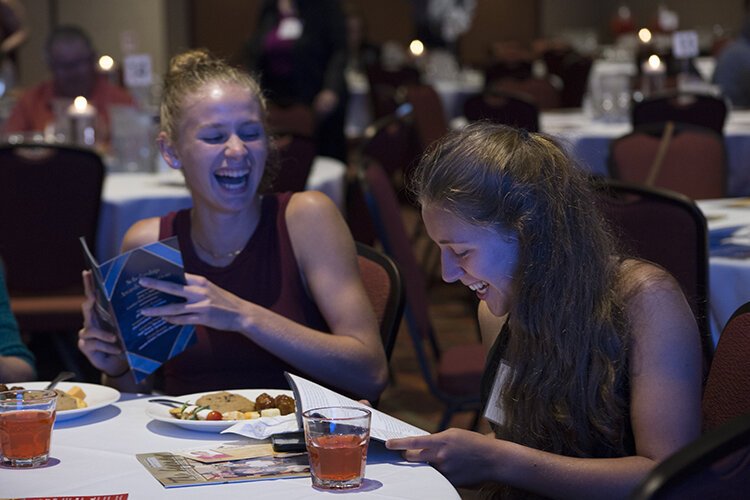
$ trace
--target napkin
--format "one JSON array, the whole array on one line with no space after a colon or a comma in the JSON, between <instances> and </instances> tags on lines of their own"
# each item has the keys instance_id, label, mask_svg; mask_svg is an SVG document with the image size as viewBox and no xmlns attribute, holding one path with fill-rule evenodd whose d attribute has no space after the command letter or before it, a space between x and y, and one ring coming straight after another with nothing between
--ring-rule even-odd
<instances>
[{"instance_id":1,"label":"napkin","mask_svg":"<svg viewBox=\"0 0 750 500\"><path fill-rule=\"evenodd\" d=\"M292 413L287 415L275 417L266 417L255 419L241 421L234 425L220 432L223 433L233 433L254 439L265 439L276 433L299 430L296 414Z\"/></svg>"}]
</instances>

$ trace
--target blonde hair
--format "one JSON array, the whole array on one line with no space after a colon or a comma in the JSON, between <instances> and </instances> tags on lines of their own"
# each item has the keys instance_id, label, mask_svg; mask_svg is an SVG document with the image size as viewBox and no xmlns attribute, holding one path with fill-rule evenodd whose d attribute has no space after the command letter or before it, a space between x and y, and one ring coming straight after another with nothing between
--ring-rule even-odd
<instances>
[{"instance_id":1,"label":"blonde hair","mask_svg":"<svg viewBox=\"0 0 750 500\"><path fill-rule=\"evenodd\" d=\"M177 138L177 130L186 98L198 91L208 84L216 82L234 84L247 89L258 101L261 111L261 122L266 131L268 109L266 101L259 83L249 73L230 65L222 59L215 57L205 49L193 49L177 55L171 59L169 69L164 79L160 108L160 128L174 142ZM259 190L268 191L278 171L278 160L273 141L268 141L269 152Z\"/></svg>"}]
</instances>

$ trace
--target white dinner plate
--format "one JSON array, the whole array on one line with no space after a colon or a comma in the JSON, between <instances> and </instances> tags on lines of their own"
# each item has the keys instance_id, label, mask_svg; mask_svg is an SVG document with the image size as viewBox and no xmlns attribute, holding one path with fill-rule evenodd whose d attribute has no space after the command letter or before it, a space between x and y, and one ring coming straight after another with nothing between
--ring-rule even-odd
<instances>
[{"instance_id":1,"label":"white dinner plate","mask_svg":"<svg viewBox=\"0 0 750 500\"><path fill-rule=\"evenodd\" d=\"M146 410L147 415L156 420L178 426L190 430L203 432L218 433L243 420L223 420L219 421L197 420L185 420L177 419L169 413L170 407L159 403L149 403ZM268 393L272 398L282 394L294 397L293 393L289 390L273 389L240 389L238 390L228 390L227 392L241 395L253 401L262 393ZM191 394L180 396L165 396L167 399L190 403L194 403L203 395L215 393L221 391L211 391L199 393ZM152 399L161 397L155 395Z\"/></svg>"},{"instance_id":2,"label":"white dinner plate","mask_svg":"<svg viewBox=\"0 0 750 500\"><path fill-rule=\"evenodd\" d=\"M80 417L91 412L109 405L116 402L120 399L120 392L113 388L101 385L79 382L61 382L55 387L65 391L75 386L80 387L86 395L84 400L87 404L87 407L73 410L59 411L56 414L56 421L61 422ZM49 381L37 381L33 382L23 382L8 384L9 387L14 386L22 387L25 389L43 389L48 385Z\"/></svg>"}]
</instances>

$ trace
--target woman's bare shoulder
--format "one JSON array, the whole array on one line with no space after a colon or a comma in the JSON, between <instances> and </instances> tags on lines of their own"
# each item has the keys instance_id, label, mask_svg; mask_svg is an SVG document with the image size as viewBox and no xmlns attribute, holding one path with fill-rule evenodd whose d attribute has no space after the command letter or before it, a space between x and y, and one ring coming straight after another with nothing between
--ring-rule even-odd
<instances>
[{"instance_id":1,"label":"woman's bare shoulder","mask_svg":"<svg viewBox=\"0 0 750 500\"><path fill-rule=\"evenodd\" d=\"M125 252L153 242L158 241L160 229L160 218L155 217L140 220L131 226L126 233L123 239L121 250Z\"/></svg>"}]
</instances>

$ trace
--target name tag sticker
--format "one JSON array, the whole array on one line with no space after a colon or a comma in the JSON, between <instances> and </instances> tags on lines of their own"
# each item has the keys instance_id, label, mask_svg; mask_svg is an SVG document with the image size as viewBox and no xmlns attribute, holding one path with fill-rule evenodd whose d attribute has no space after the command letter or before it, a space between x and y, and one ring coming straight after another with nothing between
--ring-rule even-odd
<instances>
[{"instance_id":1,"label":"name tag sticker","mask_svg":"<svg viewBox=\"0 0 750 500\"><path fill-rule=\"evenodd\" d=\"M501 391L508 381L511 373L510 367L506 362L502 361L499 366L492 387L487 404L485 408L484 417L488 420L498 425L503 425L505 420L505 412L500 406L500 395Z\"/></svg>"},{"instance_id":2,"label":"name tag sticker","mask_svg":"<svg viewBox=\"0 0 750 500\"><path fill-rule=\"evenodd\" d=\"M286 17L280 21L277 34L279 39L284 40L296 40L303 34L303 26L299 18L293 17Z\"/></svg>"}]
</instances>

